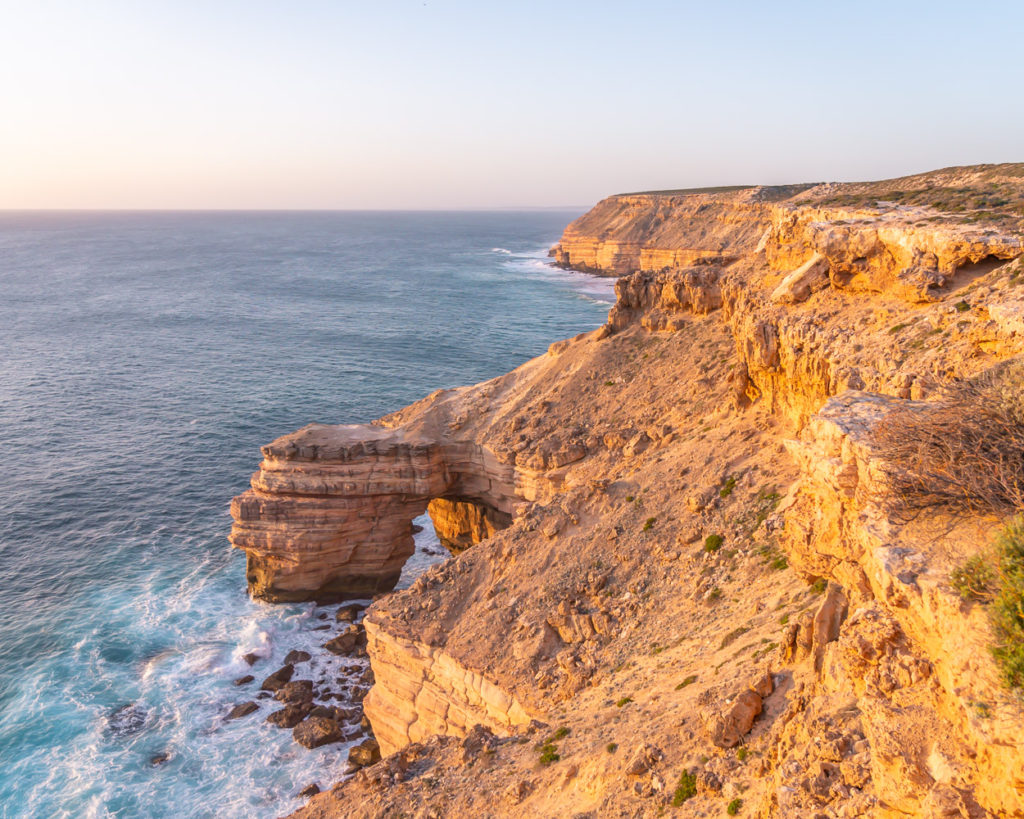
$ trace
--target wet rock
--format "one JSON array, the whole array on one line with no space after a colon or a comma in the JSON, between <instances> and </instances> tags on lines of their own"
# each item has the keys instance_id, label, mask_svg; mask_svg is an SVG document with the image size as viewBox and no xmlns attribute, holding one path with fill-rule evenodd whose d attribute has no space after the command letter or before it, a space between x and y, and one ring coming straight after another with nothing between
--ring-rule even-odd
<instances>
[{"instance_id":1,"label":"wet rock","mask_svg":"<svg viewBox=\"0 0 1024 819\"><path fill-rule=\"evenodd\" d=\"M253 666L260 658L257 654L253 653L246 653L242 658L249 666Z\"/></svg>"},{"instance_id":2,"label":"wet rock","mask_svg":"<svg viewBox=\"0 0 1024 819\"><path fill-rule=\"evenodd\" d=\"M336 620L339 622L352 622L357 618L359 614L366 607L362 604L356 603L352 603L341 606L336 613Z\"/></svg>"},{"instance_id":3,"label":"wet rock","mask_svg":"<svg viewBox=\"0 0 1024 819\"><path fill-rule=\"evenodd\" d=\"M159 766L169 761L171 757L171 753L166 751L155 754L151 756L149 761L152 766Z\"/></svg>"},{"instance_id":4,"label":"wet rock","mask_svg":"<svg viewBox=\"0 0 1024 819\"><path fill-rule=\"evenodd\" d=\"M361 649L365 649L366 643L366 637L365 632L360 626L354 625L350 625L345 631L325 644L324 647L333 654L340 655L347 655L355 653Z\"/></svg>"},{"instance_id":5,"label":"wet rock","mask_svg":"<svg viewBox=\"0 0 1024 819\"><path fill-rule=\"evenodd\" d=\"M319 614L317 619L321 620L325 620L328 619L328 615L326 613L323 613Z\"/></svg>"},{"instance_id":6,"label":"wet rock","mask_svg":"<svg viewBox=\"0 0 1024 819\"><path fill-rule=\"evenodd\" d=\"M258 710L258 706L256 702L252 701L248 701L237 705L233 707L226 717L226 719L231 720L237 719L248 715Z\"/></svg>"},{"instance_id":7,"label":"wet rock","mask_svg":"<svg viewBox=\"0 0 1024 819\"><path fill-rule=\"evenodd\" d=\"M311 783L297 793L297 798L309 798L318 794L322 791L321 790L317 783Z\"/></svg>"},{"instance_id":8,"label":"wet rock","mask_svg":"<svg viewBox=\"0 0 1024 819\"><path fill-rule=\"evenodd\" d=\"M245 685L254 681L254 675L245 675L245 676L238 678L234 680L234 685L238 686Z\"/></svg>"},{"instance_id":9,"label":"wet rock","mask_svg":"<svg viewBox=\"0 0 1024 819\"><path fill-rule=\"evenodd\" d=\"M280 701L291 704L307 702L313 700L313 683L309 680L294 680L285 684L278 689L274 695L274 698Z\"/></svg>"},{"instance_id":10,"label":"wet rock","mask_svg":"<svg viewBox=\"0 0 1024 819\"><path fill-rule=\"evenodd\" d=\"M352 747L349 752L349 762L360 767L368 766L380 761L381 757L379 745L375 739L370 738Z\"/></svg>"},{"instance_id":11,"label":"wet rock","mask_svg":"<svg viewBox=\"0 0 1024 819\"><path fill-rule=\"evenodd\" d=\"M303 721L311 710L311 706L307 704L290 704L279 710L268 715L266 721L281 728L293 728Z\"/></svg>"},{"instance_id":12,"label":"wet rock","mask_svg":"<svg viewBox=\"0 0 1024 819\"><path fill-rule=\"evenodd\" d=\"M420 533L424 531L424 527L420 525L416 524L412 524L411 527L412 534L416 534Z\"/></svg>"},{"instance_id":13,"label":"wet rock","mask_svg":"<svg viewBox=\"0 0 1024 819\"><path fill-rule=\"evenodd\" d=\"M295 664L309 661L312 657L308 652L300 650L292 650L285 656L285 664Z\"/></svg>"},{"instance_id":14,"label":"wet rock","mask_svg":"<svg viewBox=\"0 0 1024 819\"><path fill-rule=\"evenodd\" d=\"M290 681L294 673L294 665L287 664L276 671L264 680L261 686L261 690L272 691L277 691Z\"/></svg>"},{"instance_id":15,"label":"wet rock","mask_svg":"<svg viewBox=\"0 0 1024 819\"><path fill-rule=\"evenodd\" d=\"M294 727L293 734L295 741L307 748L311 749L338 742L345 740L345 735L342 724L325 717L316 716L305 720Z\"/></svg>"},{"instance_id":16,"label":"wet rock","mask_svg":"<svg viewBox=\"0 0 1024 819\"><path fill-rule=\"evenodd\" d=\"M130 703L116 709L107 716L107 731L114 736L128 736L133 735L143 730L149 713L139 704Z\"/></svg>"},{"instance_id":17,"label":"wet rock","mask_svg":"<svg viewBox=\"0 0 1024 819\"><path fill-rule=\"evenodd\" d=\"M331 627L328 625L322 625L316 627L311 630L316 631L326 631L330 630Z\"/></svg>"}]
</instances>

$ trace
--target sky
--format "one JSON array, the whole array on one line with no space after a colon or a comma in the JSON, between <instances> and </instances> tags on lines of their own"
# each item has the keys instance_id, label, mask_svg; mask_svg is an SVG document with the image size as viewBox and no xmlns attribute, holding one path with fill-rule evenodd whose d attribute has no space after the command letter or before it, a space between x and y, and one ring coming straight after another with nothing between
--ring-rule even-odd
<instances>
[{"instance_id":1,"label":"sky","mask_svg":"<svg viewBox=\"0 0 1024 819\"><path fill-rule=\"evenodd\" d=\"M1024 3L892 0L845 2L686 2L379 0L0 0L0 208L197 209L420 209L585 206L615 192L699 186L878 179L953 165L1024 160Z\"/></svg>"}]
</instances>

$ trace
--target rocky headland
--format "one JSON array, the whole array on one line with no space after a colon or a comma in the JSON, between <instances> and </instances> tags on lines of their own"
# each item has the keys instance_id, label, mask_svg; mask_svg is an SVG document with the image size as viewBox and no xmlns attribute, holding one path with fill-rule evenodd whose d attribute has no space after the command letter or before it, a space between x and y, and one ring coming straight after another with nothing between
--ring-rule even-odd
<instances>
[{"instance_id":1,"label":"rocky headland","mask_svg":"<svg viewBox=\"0 0 1024 819\"><path fill-rule=\"evenodd\" d=\"M552 254L557 264L619 278L607 325L562 342L508 374L474 386L440 391L369 425L309 426L267 445L250 490L233 502L232 544L247 551L249 591L266 600L332 600L378 594L363 620L373 683L362 705L384 757L311 799L294 817L594 816L976 817L1024 815L1024 708L993 636L992 596L964 582L965 571L1004 529L1014 507L985 495L977 503L917 502L902 477L921 467L895 456L893 428L910 441L927 419L946 418L950 441L976 412L949 397L966 384L983 400L1021 401L1014 362L1024 347L1024 164L957 168L884 182L660 192L609 197L568 227ZM458 553L404 590L388 594L413 546L411 520L429 509L442 542Z\"/></svg>"}]
</instances>

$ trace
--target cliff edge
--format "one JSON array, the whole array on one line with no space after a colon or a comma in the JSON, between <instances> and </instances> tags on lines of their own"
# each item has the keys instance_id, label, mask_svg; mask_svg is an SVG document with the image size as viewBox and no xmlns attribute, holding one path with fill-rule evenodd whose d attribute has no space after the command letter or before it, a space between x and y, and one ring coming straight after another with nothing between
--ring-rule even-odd
<instances>
[{"instance_id":1,"label":"cliff edge","mask_svg":"<svg viewBox=\"0 0 1024 819\"><path fill-rule=\"evenodd\" d=\"M885 430L915 430L918 419L948 418L959 385L984 385L1002 400L1017 387L1008 369L1024 349L1024 165L961 167L879 183L621 195L607 199L569 227L552 253L560 264L621 276L607 326L565 341L511 373L476 386L438 392L369 426L309 427L268 445L251 491L235 501L233 543L249 553L252 592L280 600L387 588L411 547L410 518L428 507L463 552L422 576L410 589L379 597L364 618L375 683L363 705L386 758L313 798L295 817L388 816L708 816L1024 816L1024 709L994 654L988 597L963 593L963 566L986 550L1012 513L1012 505L912 503L904 476L920 465L900 460Z\"/></svg>"}]
</instances>

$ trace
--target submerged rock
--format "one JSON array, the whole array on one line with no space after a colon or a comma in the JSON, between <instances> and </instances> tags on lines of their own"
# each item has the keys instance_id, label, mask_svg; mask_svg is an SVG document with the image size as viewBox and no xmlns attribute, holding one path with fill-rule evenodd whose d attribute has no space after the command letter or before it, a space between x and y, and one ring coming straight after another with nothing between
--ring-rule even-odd
<instances>
[{"instance_id":1,"label":"submerged rock","mask_svg":"<svg viewBox=\"0 0 1024 819\"><path fill-rule=\"evenodd\" d=\"M133 735L144 729L148 716L148 711L138 704L130 703L116 709L107 716L107 729L110 734L120 737Z\"/></svg>"},{"instance_id":2,"label":"submerged rock","mask_svg":"<svg viewBox=\"0 0 1024 819\"><path fill-rule=\"evenodd\" d=\"M248 715L258 710L258 704L254 700L235 705L227 715L226 719L231 720L237 719Z\"/></svg>"},{"instance_id":3,"label":"submerged rock","mask_svg":"<svg viewBox=\"0 0 1024 819\"><path fill-rule=\"evenodd\" d=\"M254 675L245 675L245 676L235 679L233 684L237 686L245 685L254 681Z\"/></svg>"}]
</instances>

